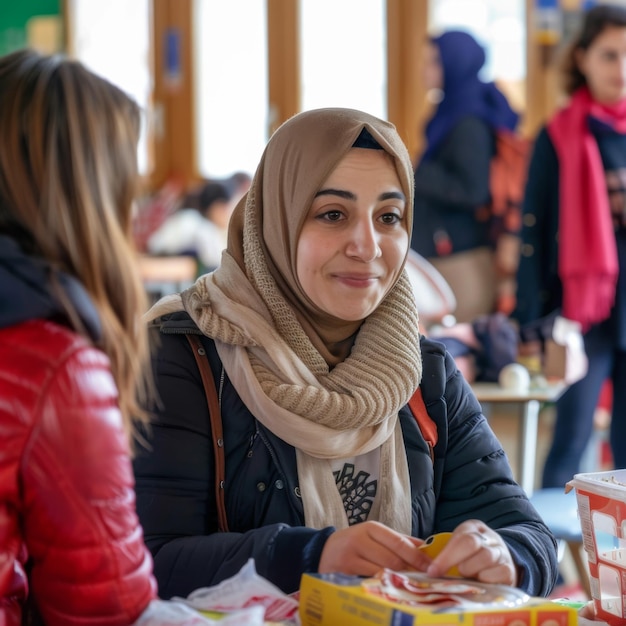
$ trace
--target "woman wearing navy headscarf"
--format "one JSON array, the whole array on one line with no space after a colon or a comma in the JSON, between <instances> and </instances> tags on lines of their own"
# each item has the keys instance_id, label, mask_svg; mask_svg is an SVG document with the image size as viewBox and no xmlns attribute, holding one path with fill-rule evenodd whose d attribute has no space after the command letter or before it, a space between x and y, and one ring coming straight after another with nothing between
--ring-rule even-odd
<instances>
[{"instance_id":1,"label":"woman wearing navy headscarf","mask_svg":"<svg viewBox=\"0 0 626 626\"><path fill-rule=\"evenodd\" d=\"M460 31L449 31L437 37L430 38L427 43L423 71L424 84L428 90L439 94L437 107L425 130L426 147L415 170L415 216L413 228L412 248L432 262L449 283L457 299L456 319L461 322L472 320L480 314L493 312L496 302L496 282L493 255L489 242L485 207L489 200L489 178L490 162L495 150L495 130L500 129L514 130L518 122L518 115L493 83L483 82L478 75L485 62L485 51L470 34Z\"/></svg>"}]
</instances>

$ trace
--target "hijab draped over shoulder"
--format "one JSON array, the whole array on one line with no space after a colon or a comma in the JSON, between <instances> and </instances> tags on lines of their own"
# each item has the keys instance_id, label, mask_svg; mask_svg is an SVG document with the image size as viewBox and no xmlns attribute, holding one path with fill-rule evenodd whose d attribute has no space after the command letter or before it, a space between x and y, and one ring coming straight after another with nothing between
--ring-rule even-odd
<instances>
[{"instance_id":1,"label":"hijab draped over shoulder","mask_svg":"<svg viewBox=\"0 0 626 626\"><path fill-rule=\"evenodd\" d=\"M184 308L205 335L214 339L226 373L248 409L267 428L296 448L299 481L307 527L347 526L347 518L331 469L331 460L356 456L380 448L380 484L376 519L402 532L411 533L408 467L398 415L418 386L421 378L418 319L410 284L403 268L399 268L396 281L377 309L365 321L346 321L332 317L315 306L301 288L296 271L297 245L302 226L317 192L365 128L393 160L409 208L413 202L413 176L410 156L392 124L357 110L330 108L300 113L283 124L269 140L247 195L238 203L229 226L228 246L218 270L199 278L194 285L180 295L163 298L147 314L148 320ZM408 210L404 226L411 232L412 214Z\"/></svg>"}]
</instances>

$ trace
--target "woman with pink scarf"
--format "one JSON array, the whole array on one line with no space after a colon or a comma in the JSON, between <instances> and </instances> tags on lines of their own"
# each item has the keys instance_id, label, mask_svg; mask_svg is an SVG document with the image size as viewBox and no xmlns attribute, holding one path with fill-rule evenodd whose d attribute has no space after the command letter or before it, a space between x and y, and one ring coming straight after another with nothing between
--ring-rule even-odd
<instances>
[{"instance_id":1,"label":"woman with pink scarf","mask_svg":"<svg viewBox=\"0 0 626 626\"><path fill-rule=\"evenodd\" d=\"M570 103L555 114L537 138L530 166L524 206L521 257L518 275L517 309L513 316L524 326L540 326L539 319L558 314L581 325L589 363L588 374L568 390L558 402L554 439L544 468L543 487L562 487L579 469L579 462L593 430L593 415L604 380L612 379L614 388L611 442L615 465L626 468L626 423L622 416L626 415L626 286L620 269L626 262L626 7L600 4L586 13L580 32L569 48L563 74Z\"/></svg>"}]
</instances>

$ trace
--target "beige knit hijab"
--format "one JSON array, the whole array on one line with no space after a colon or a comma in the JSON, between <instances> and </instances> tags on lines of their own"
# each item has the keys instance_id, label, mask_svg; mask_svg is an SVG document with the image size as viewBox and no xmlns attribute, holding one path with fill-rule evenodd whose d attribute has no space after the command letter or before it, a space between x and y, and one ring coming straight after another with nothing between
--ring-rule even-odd
<instances>
[{"instance_id":1,"label":"beige knit hijab","mask_svg":"<svg viewBox=\"0 0 626 626\"><path fill-rule=\"evenodd\" d=\"M418 318L408 277L399 267L397 281L374 313L362 322L348 322L332 317L318 309L301 289L295 270L298 235L316 193L365 128L392 157L407 201L406 229L411 232L413 189L412 169L409 154L392 125L360 111L345 109L322 109L301 113L283 124L270 139L247 195L237 206L229 228L229 242L218 270L202 277L182 295L163 299L147 313L148 320L184 307L205 335L214 338L226 372L244 403L261 423L296 449L298 477L307 526L318 528L330 525L347 527L347 518L331 469L331 460L354 456L380 448L380 468L377 510L378 520L406 534L411 532L410 488L406 456L397 411L406 404L421 380Z\"/></svg>"}]
</instances>

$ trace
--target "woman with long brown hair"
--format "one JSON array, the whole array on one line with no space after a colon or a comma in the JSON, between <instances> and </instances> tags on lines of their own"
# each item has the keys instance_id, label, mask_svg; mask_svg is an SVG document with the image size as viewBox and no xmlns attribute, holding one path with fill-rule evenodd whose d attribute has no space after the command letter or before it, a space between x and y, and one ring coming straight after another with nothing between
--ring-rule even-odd
<instances>
[{"instance_id":1,"label":"woman with long brown hair","mask_svg":"<svg viewBox=\"0 0 626 626\"><path fill-rule=\"evenodd\" d=\"M151 557L144 547L142 531L136 516L129 446L134 420L146 417L141 408L149 387L144 377L148 343L139 316L145 308L145 294L136 269L130 235L130 219L137 182L136 150L140 121L139 107L121 91L76 62L23 50L0 58L0 339L0 554L0 623L12 626L41 619L47 624L133 624L156 596Z\"/></svg>"}]
</instances>

